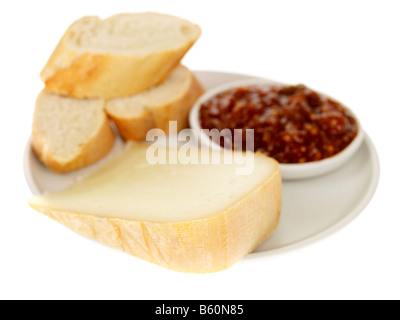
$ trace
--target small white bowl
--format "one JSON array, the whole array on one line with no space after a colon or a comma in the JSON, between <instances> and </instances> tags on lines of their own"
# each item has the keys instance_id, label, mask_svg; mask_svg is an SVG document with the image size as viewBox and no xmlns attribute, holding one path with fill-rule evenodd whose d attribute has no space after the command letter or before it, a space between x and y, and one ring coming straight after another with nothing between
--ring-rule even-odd
<instances>
[{"instance_id":1,"label":"small white bowl","mask_svg":"<svg viewBox=\"0 0 400 320\"><path fill-rule=\"evenodd\" d=\"M312 178L328 173L342 166L357 152L363 141L364 137L364 133L357 117L352 113L357 123L358 129L358 134L350 144L343 150L339 153L331 157L318 161L296 164L280 164L281 175L284 180L294 180ZM256 78L232 82L216 87L205 92L195 103L190 113L189 120L191 128L197 133L200 138L202 146L207 146L217 150L223 149L220 145L213 142L208 135L203 132L200 123L199 114L201 105L208 100L217 94L233 88L255 85L287 85L281 83L264 79ZM328 97L327 95L317 92L320 96ZM346 107L350 112L352 111Z\"/></svg>"}]
</instances>

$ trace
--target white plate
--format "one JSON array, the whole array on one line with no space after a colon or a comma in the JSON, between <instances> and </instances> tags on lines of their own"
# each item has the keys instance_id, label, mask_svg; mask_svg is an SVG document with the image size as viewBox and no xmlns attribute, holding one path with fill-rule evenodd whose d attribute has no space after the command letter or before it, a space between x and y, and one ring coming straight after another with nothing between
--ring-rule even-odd
<instances>
[{"instance_id":1,"label":"white plate","mask_svg":"<svg viewBox=\"0 0 400 320\"><path fill-rule=\"evenodd\" d=\"M283 182L283 197L282 212L280 224L275 233L255 250L249 257L259 257L268 254L296 248L313 242L333 233L349 223L362 212L372 198L378 184L379 176L379 163L376 151L366 132L364 140L354 157L339 169L329 174L312 179ZM87 168L63 175L56 174L47 169L37 158L31 148L29 141L24 156L24 167L26 179L33 194L40 194L44 192L59 191L69 186L82 176L88 174L121 149L123 145L122 140L118 139L109 155L98 163ZM251 78L254 77L243 75L217 72L197 71L196 75L205 88L209 89L228 82Z\"/></svg>"}]
</instances>

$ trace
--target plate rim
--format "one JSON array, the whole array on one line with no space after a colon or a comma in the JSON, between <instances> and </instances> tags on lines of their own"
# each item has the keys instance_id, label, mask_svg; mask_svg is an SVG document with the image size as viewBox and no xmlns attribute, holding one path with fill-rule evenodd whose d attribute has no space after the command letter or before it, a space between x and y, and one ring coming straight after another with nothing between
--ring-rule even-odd
<instances>
[{"instance_id":1,"label":"plate rim","mask_svg":"<svg viewBox=\"0 0 400 320\"><path fill-rule=\"evenodd\" d=\"M380 163L378 154L372 140L364 130L364 141L366 144L371 157L372 167L372 174L367 192L364 195L355 208L340 220L326 229L310 237L288 245L265 251L253 252L243 259L252 259L271 255L280 254L290 251L296 250L320 241L329 237L340 231L354 221L359 216L372 200L378 187L380 178Z\"/></svg>"},{"instance_id":2,"label":"plate rim","mask_svg":"<svg viewBox=\"0 0 400 320\"><path fill-rule=\"evenodd\" d=\"M30 162L31 155L33 151L32 148L31 137L29 137L24 150L23 157L23 168L25 180L26 181L31 192L33 196L41 195L42 193L40 192L38 187L33 177Z\"/></svg>"},{"instance_id":3,"label":"plate rim","mask_svg":"<svg viewBox=\"0 0 400 320\"><path fill-rule=\"evenodd\" d=\"M380 178L380 163L378 154L371 138L364 129L364 135L363 139L366 144L371 157L372 167L372 175L367 191L354 209L337 222L323 231L307 238L294 243L277 248L269 250L257 252L252 252L242 259L242 261L283 253L299 249L317 242L330 236L341 230L355 220L363 211L368 205L372 199L378 187ZM28 138L23 155L23 166L24 176L32 195L40 195L41 193L32 175L30 162L33 151L31 144L31 137ZM250 78L258 78L260 77L238 73L234 73L221 71L201 70L195 70L194 73L197 74L201 73L204 74L222 74L228 76L240 76Z\"/></svg>"}]
</instances>

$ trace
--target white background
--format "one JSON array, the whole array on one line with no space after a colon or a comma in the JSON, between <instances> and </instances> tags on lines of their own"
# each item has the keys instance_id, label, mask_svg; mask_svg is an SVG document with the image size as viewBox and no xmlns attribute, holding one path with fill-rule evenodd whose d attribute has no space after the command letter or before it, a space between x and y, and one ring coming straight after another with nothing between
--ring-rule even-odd
<instances>
[{"instance_id":1,"label":"white background","mask_svg":"<svg viewBox=\"0 0 400 320\"><path fill-rule=\"evenodd\" d=\"M0 280L0 298L71 299L366 299L400 298L400 212L399 203L400 55L400 2L396 0L362 1L269 1L235 0L169 1L42 1L2 1L0 5L1 42L0 81L2 118L0 129L1 145ZM200 25L203 31L202 37L183 60L187 67L198 70L216 70L251 74L290 83L302 83L336 97L355 111L377 148L381 163L381 180L375 197L359 217L341 231L313 245L271 257L241 261L229 270L209 275L179 274L150 264L82 237L29 208L26 201L30 193L23 176L22 156L29 135L35 98L42 86L39 73L65 30L73 21L85 15L97 15L104 17L121 12L148 11L169 13L183 17Z\"/></svg>"}]
</instances>

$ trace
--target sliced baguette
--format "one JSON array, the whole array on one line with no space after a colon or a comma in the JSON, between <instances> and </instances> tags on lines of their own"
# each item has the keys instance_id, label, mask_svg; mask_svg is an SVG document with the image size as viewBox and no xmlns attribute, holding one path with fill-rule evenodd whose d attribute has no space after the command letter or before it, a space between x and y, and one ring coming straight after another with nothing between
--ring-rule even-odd
<instances>
[{"instance_id":1,"label":"sliced baguette","mask_svg":"<svg viewBox=\"0 0 400 320\"><path fill-rule=\"evenodd\" d=\"M260 154L256 154L254 160L254 172L247 176L236 175L237 164L160 164L150 165L146 159L147 145L128 143L124 151L90 176L64 191L31 198L29 202L31 207L83 235L148 261L176 271L198 273L216 272L228 268L253 250L276 229L279 221L281 204L281 181L279 167L276 161ZM203 156L204 149L199 151L199 156ZM172 153L178 149L168 149ZM212 155L220 151L213 151Z\"/></svg>"},{"instance_id":2,"label":"sliced baguette","mask_svg":"<svg viewBox=\"0 0 400 320\"><path fill-rule=\"evenodd\" d=\"M177 121L177 128L178 132L188 126L188 114L193 104L203 92L203 89L192 73L185 67L181 65L172 71L164 82L145 91L129 97L112 99L107 101L105 109L107 113L114 121L122 137L127 140L145 140L148 131L155 128L162 129L167 135L169 132L169 121Z\"/></svg>"},{"instance_id":3,"label":"sliced baguette","mask_svg":"<svg viewBox=\"0 0 400 320\"><path fill-rule=\"evenodd\" d=\"M114 142L114 134L104 110L104 104L103 100L91 99L76 99L63 97L43 91L42 91L37 98L33 120L32 131L32 145L34 150L40 159L52 170L58 173L64 173L87 166L97 161L106 155L112 147Z\"/></svg>"},{"instance_id":4,"label":"sliced baguette","mask_svg":"<svg viewBox=\"0 0 400 320\"><path fill-rule=\"evenodd\" d=\"M46 86L46 90L60 94L78 98L103 98L107 99L132 95L162 82L173 68L177 66L182 58L199 37L201 32L199 27L185 20L172 16L155 13L138 13L136 14L121 14L102 20L97 17L86 17L77 21L70 26L61 40L41 73L41 77Z\"/></svg>"}]
</instances>

